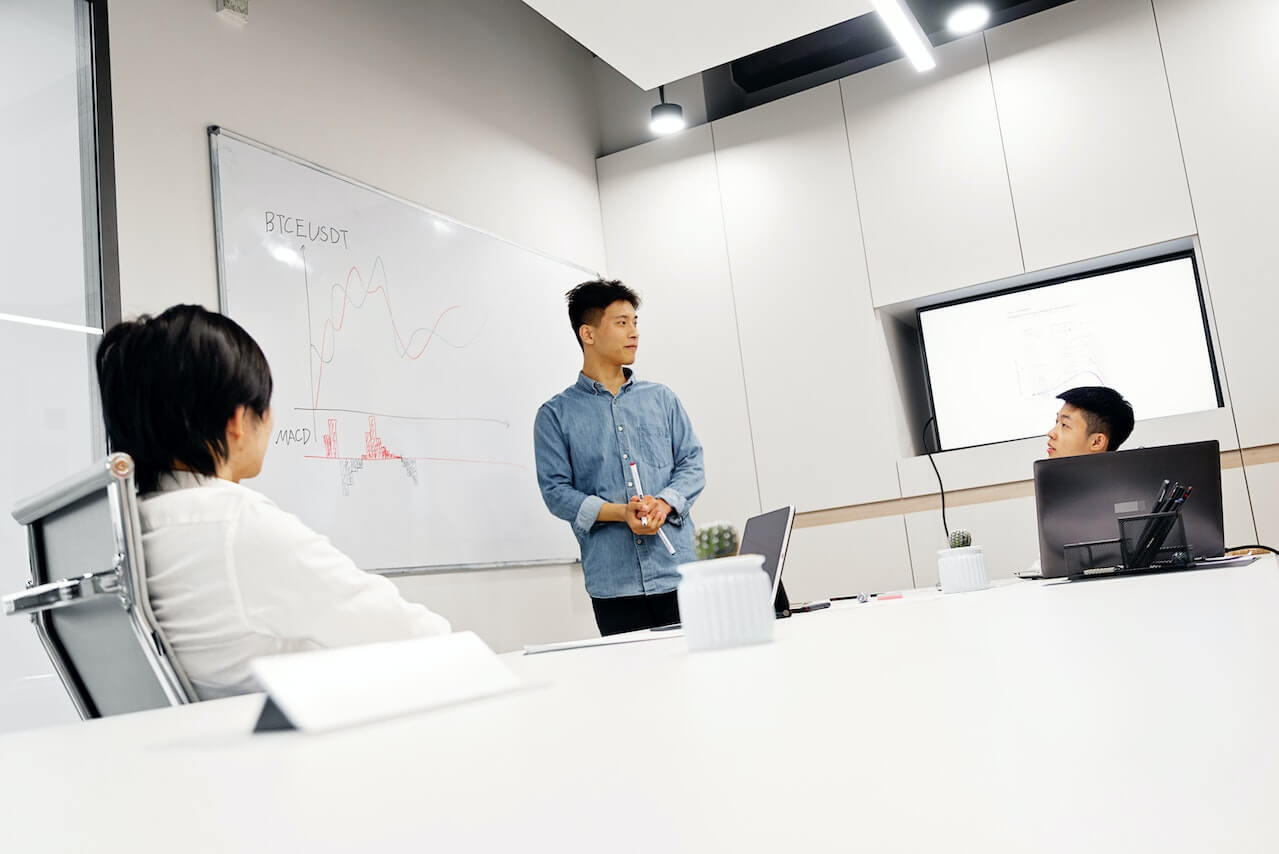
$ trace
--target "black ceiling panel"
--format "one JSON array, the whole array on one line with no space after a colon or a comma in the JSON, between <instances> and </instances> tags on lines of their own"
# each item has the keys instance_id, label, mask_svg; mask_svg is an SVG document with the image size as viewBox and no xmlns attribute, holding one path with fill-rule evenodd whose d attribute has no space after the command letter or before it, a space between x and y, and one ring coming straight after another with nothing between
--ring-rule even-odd
<instances>
[{"instance_id":1,"label":"black ceiling panel","mask_svg":"<svg viewBox=\"0 0 1279 854\"><path fill-rule=\"evenodd\" d=\"M897 59L902 54L876 13L870 13L744 57L703 73L709 118L715 119ZM940 45L955 38L946 31L945 22L951 11L968 0L905 0L934 45ZM981 0L992 10L988 29L1064 3L1070 0Z\"/></svg>"}]
</instances>

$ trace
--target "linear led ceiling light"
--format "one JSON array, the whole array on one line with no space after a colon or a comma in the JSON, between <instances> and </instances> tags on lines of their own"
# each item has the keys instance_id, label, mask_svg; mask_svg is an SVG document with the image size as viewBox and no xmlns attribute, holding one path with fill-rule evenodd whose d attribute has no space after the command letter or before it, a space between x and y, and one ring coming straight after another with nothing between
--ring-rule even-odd
<instances>
[{"instance_id":1,"label":"linear led ceiling light","mask_svg":"<svg viewBox=\"0 0 1279 854\"><path fill-rule=\"evenodd\" d=\"M667 103L664 96L664 86L659 86L659 93L660 103L652 108L651 112L650 131L660 135L667 135L684 129L686 125L682 108L679 104Z\"/></svg>"},{"instance_id":2,"label":"linear led ceiling light","mask_svg":"<svg viewBox=\"0 0 1279 854\"><path fill-rule=\"evenodd\" d=\"M958 7L948 16L946 26L951 34L959 36L973 33L984 27L990 19L990 11L987 6L977 3L968 3Z\"/></svg>"},{"instance_id":3,"label":"linear led ceiling light","mask_svg":"<svg viewBox=\"0 0 1279 854\"><path fill-rule=\"evenodd\" d=\"M872 0L873 5L887 28L916 70L920 72L929 71L936 67L936 62L932 54L931 45L915 17L905 6L902 0Z\"/></svg>"}]
</instances>

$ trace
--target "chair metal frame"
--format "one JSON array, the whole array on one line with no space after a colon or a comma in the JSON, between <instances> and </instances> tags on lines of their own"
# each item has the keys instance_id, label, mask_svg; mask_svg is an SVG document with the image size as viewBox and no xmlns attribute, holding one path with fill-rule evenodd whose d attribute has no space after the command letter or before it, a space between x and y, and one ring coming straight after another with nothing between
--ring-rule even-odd
<instances>
[{"instance_id":1,"label":"chair metal frame","mask_svg":"<svg viewBox=\"0 0 1279 854\"><path fill-rule=\"evenodd\" d=\"M49 616L52 611L107 597L115 597L126 612L139 646L170 705L182 705L198 699L163 633L150 606L134 477L135 464L127 454L116 452L82 473L75 475L18 504L11 515L27 528L32 579L25 590L2 597L3 609L7 616L29 615L54 668L82 719L102 717L90 696L75 665L64 648ZM87 567L82 575L48 581L43 546L37 530L47 517L100 490L107 491L115 550L113 566Z\"/></svg>"}]
</instances>

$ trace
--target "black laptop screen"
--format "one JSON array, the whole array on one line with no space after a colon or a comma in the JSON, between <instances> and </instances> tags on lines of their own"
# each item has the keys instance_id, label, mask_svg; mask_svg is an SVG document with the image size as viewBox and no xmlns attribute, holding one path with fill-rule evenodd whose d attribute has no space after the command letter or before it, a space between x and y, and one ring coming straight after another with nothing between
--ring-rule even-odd
<instances>
[{"instance_id":1,"label":"black laptop screen","mask_svg":"<svg viewBox=\"0 0 1279 854\"><path fill-rule=\"evenodd\" d=\"M764 556L763 568L768 575L773 591L777 590L780 569L784 561L786 547L793 517L793 509L789 506L747 519L740 545L739 554L759 554Z\"/></svg>"}]
</instances>

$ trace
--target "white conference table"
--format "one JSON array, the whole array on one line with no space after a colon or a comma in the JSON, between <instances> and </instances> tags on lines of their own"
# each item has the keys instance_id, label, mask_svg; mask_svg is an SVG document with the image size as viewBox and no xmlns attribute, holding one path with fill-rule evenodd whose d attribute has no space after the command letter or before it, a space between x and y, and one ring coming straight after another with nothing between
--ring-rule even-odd
<instances>
[{"instance_id":1,"label":"white conference table","mask_svg":"<svg viewBox=\"0 0 1279 854\"><path fill-rule=\"evenodd\" d=\"M1070 584L1027 581L976 593L845 605L779 622L771 645L689 655L681 638L506 659L532 686L512 694L327 735L249 734L262 698L242 697L0 737L0 851L43 851L456 851L657 852L672 851L1275 852L1279 838L1279 566L1267 557L1252 566Z\"/></svg>"}]
</instances>

